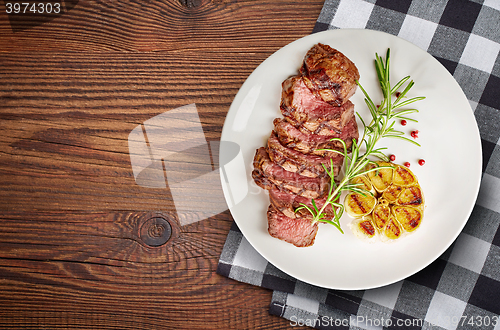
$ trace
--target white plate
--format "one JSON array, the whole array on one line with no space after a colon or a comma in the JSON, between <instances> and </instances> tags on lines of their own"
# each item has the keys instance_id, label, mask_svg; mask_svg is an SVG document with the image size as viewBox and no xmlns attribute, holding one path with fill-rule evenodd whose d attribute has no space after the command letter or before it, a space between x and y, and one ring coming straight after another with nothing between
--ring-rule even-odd
<instances>
[{"instance_id":1,"label":"white plate","mask_svg":"<svg viewBox=\"0 0 500 330\"><path fill-rule=\"evenodd\" d=\"M226 177L233 189L232 194L223 181L224 193L229 205L232 196L240 194L245 196L240 202L230 208L231 214L249 243L267 260L286 273L300 280L317 286L335 289L367 289L387 285L403 279L426 267L447 249L461 232L474 206L480 184L482 157L479 133L473 112L462 90L447 70L432 56L409 42L389 34L368 30L343 29L317 33L298 40L282 48L267 59L248 77L233 101L224 124L221 140L239 144L246 168L239 172L226 168ZM376 102L382 99L373 63L376 53L385 57L386 49L391 48L391 82L394 84L408 74L416 82L409 96L426 96L425 100L414 103L420 112L413 116L419 123L410 122L404 127L397 123L396 128L408 133L415 129L419 130L419 147L404 141L384 139L377 146L389 146L388 154L396 154L396 163L410 162L412 170L418 177L424 192L426 203L425 215L421 226L416 232L393 243L370 244L355 238L347 225L351 220L345 213L341 220L344 236L332 225L321 224L314 245L306 248L299 248L270 236L267 231L266 211L269 204L268 193L254 185L251 175L253 156L257 148L264 146L273 128L273 119L280 116L281 81L297 73L306 52L317 42L325 43L342 52L356 64L361 75L360 82ZM351 99L364 119L370 117L364 102L362 93L359 89ZM424 167L417 164L418 159L426 159ZM222 147L221 158L228 152Z\"/></svg>"}]
</instances>

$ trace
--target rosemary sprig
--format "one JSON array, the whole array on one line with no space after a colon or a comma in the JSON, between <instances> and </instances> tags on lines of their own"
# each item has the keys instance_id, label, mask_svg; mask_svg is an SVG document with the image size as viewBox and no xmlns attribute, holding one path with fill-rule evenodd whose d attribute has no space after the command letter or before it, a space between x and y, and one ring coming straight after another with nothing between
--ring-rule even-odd
<instances>
[{"instance_id":1,"label":"rosemary sprig","mask_svg":"<svg viewBox=\"0 0 500 330\"><path fill-rule=\"evenodd\" d=\"M310 200L313 207L303 204L295 210L306 209L313 217L313 222L325 222L333 225L343 234L340 223L340 219L344 212L344 206L339 201L342 192L349 191L364 194L372 194L358 186L361 184L353 184L352 180L373 171L377 171L382 168L386 168L390 166L376 166L368 169L367 164L377 164L371 159L375 157L385 161L389 160L383 151L388 148L375 148L376 144L383 138L395 138L407 141L420 146L416 141L403 137L404 133L394 128L395 119L402 119L416 122L416 120L406 116L418 112L418 109L400 109L410 104L425 98L426 97L414 97L406 100L407 94L415 83L407 76L391 87L389 78L390 50L388 48L385 61L376 53L375 66L377 75L383 95L383 99L380 106L376 106L372 99L358 81L357 82L365 97L365 102L371 114L371 121L367 126L360 115L356 112L364 127L362 138L358 142L354 139L352 143L350 155L346 143L337 137L331 140L340 142L344 150L324 149L324 150L342 154L344 158L344 174L339 183L335 183L333 161L330 162L330 168L323 164L324 169L330 178L330 187L327 199L321 208L317 207L315 199ZM331 206L333 210L333 217L328 217L325 213L326 206ZM395 98L392 96L407 82L402 92L399 92ZM363 154L360 149L363 144L365 149Z\"/></svg>"}]
</instances>

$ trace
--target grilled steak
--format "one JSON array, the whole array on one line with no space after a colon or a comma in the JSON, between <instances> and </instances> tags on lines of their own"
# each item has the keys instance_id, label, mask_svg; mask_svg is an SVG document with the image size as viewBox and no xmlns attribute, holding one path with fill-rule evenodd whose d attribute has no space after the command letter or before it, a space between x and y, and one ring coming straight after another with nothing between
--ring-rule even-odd
<instances>
[{"instance_id":1,"label":"grilled steak","mask_svg":"<svg viewBox=\"0 0 500 330\"><path fill-rule=\"evenodd\" d=\"M306 208L298 209L302 206L322 208L325 204L330 187L330 178L323 167L333 168L334 176L338 175L344 159L343 155L334 150L343 151L343 141L347 148L351 148L353 139L358 139L359 135L353 104L348 100L357 88L356 81L360 78L356 66L340 52L326 45L317 44L308 51L297 76L291 77L283 81L280 108L283 118L276 118L273 123L274 128L267 142L267 146L258 148L254 157L252 176L257 185L269 191L270 204L267 213L269 235L300 247L313 246L318 228L318 222L312 222L313 216ZM333 219L335 211L331 204L326 206L323 215L325 219ZM342 141L330 141L335 138L341 139ZM320 149L334 149L327 152Z\"/></svg>"},{"instance_id":2,"label":"grilled steak","mask_svg":"<svg viewBox=\"0 0 500 330\"><path fill-rule=\"evenodd\" d=\"M297 218L302 217L312 219L312 215L308 210L304 209L296 210L298 208L303 204L304 204L312 208L311 199L306 198L285 192L274 187L269 190L269 196L271 204L279 211L288 217L293 218ZM330 206L325 207L325 213L328 218L332 218L334 214L333 208ZM326 202L326 198L320 198L314 200L318 208L322 208L325 202Z\"/></svg>"},{"instance_id":3,"label":"grilled steak","mask_svg":"<svg viewBox=\"0 0 500 330\"><path fill-rule=\"evenodd\" d=\"M327 45L319 43L312 47L307 53L304 59L300 72L303 76L304 82L309 89L315 94L322 98L326 102L339 106L346 102L354 93L357 87L356 80L359 80L360 75L354 63L348 59L345 55Z\"/></svg>"},{"instance_id":4,"label":"grilled steak","mask_svg":"<svg viewBox=\"0 0 500 330\"><path fill-rule=\"evenodd\" d=\"M305 247L313 245L318 229L318 223L312 223L311 219L303 218L291 218L278 211L271 205L270 205L267 212L268 224L268 231L271 236L285 241L299 247Z\"/></svg>"},{"instance_id":5,"label":"grilled steak","mask_svg":"<svg viewBox=\"0 0 500 330\"><path fill-rule=\"evenodd\" d=\"M294 76L285 80L282 85L282 95L280 108L282 113L286 120L296 127L302 126L307 132L322 135L331 135L333 132L340 133L342 129L354 114L354 106L352 102L346 101L342 106L333 106L314 95L311 91L305 84L302 76Z\"/></svg>"},{"instance_id":6,"label":"grilled steak","mask_svg":"<svg viewBox=\"0 0 500 330\"><path fill-rule=\"evenodd\" d=\"M314 178L303 176L297 173L287 171L283 168L270 160L267 150L263 147L256 150L253 164L254 166L253 175L254 179L258 178L257 184L265 189L270 189L272 186L269 182L275 185L280 189L286 191L311 199L320 197L326 194L328 190L328 179L325 177Z\"/></svg>"},{"instance_id":7,"label":"grilled steak","mask_svg":"<svg viewBox=\"0 0 500 330\"><path fill-rule=\"evenodd\" d=\"M333 161L334 169L334 174L336 177L343 162L343 155L335 153L329 158L317 156L318 155L305 154L282 145L279 141L274 130L268 140L267 147L270 159L288 171L292 172L296 172L304 176L311 177L320 177L327 176L322 165L323 164L327 165L327 168L330 168L330 159Z\"/></svg>"},{"instance_id":8,"label":"grilled steak","mask_svg":"<svg viewBox=\"0 0 500 330\"><path fill-rule=\"evenodd\" d=\"M345 125L340 134L334 133L330 136L305 133L284 120L277 117L274 121L274 126L278 139L282 145L304 153L309 153L321 156L332 156L333 152L327 152L317 149L331 149L342 150L342 144L338 141L329 141L333 138L341 138L346 144L347 148L350 148L352 144L352 139L357 139L359 136L358 127L356 121L355 116L352 116L348 123Z\"/></svg>"}]
</instances>

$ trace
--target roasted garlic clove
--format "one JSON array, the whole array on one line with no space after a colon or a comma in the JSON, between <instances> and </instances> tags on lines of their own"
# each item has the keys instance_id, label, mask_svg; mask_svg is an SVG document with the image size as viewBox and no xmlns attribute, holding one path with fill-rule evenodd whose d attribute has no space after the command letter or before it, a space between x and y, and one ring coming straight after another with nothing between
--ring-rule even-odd
<instances>
[{"instance_id":1,"label":"roasted garlic clove","mask_svg":"<svg viewBox=\"0 0 500 330\"><path fill-rule=\"evenodd\" d=\"M424 203L424 199L422 191L419 185L413 185L415 186L411 186L403 188L401 192L395 202L395 204L399 205L410 206L422 206Z\"/></svg>"},{"instance_id":2,"label":"roasted garlic clove","mask_svg":"<svg viewBox=\"0 0 500 330\"><path fill-rule=\"evenodd\" d=\"M352 179L350 183L356 186L356 188L367 191L374 195L376 194L376 191L369 179L366 176L362 175L363 176L354 177L356 178Z\"/></svg>"},{"instance_id":3,"label":"roasted garlic clove","mask_svg":"<svg viewBox=\"0 0 500 330\"><path fill-rule=\"evenodd\" d=\"M371 216L366 216L366 217L354 219L349 225L354 235L359 238L363 240L374 240L377 236L377 231L373 224Z\"/></svg>"},{"instance_id":4,"label":"roasted garlic clove","mask_svg":"<svg viewBox=\"0 0 500 330\"><path fill-rule=\"evenodd\" d=\"M391 210L388 201L384 199L380 199L371 214L374 226L379 230L381 230L385 227L388 222L391 215Z\"/></svg>"},{"instance_id":5,"label":"roasted garlic clove","mask_svg":"<svg viewBox=\"0 0 500 330\"><path fill-rule=\"evenodd\" d=\"M421 223L423 216L423 214L420 208L405 206L393 206L392 212L397 222L399 222L404 230L408 232L411 232L418 228Z\"/></svg>"},{"instance_id":6,"label":"roasted garlic clove","mask_svg":"<svg viewBox=\"0 0 500 330\"><path fill-rule=\"evenodd\" d=\"M416 177L411 171L410 169L405 166L397 165L394 171L392 184L405 187L417 184L418 181Z\"/></svg>"},{"instance_id":7,"label":"roasted garlic clove","mask_svg":"<svg viewBox=\"0 0 500 330\"><path fill-rule=\"evenodd\" d=\"M390 186L393 178L393 168L382 168L380 169L374 170L367 173L367 175L376 190L381 193ZM394 167L394 164L386 162L376 162L377 165L372 164L368 165L368 169L373 169L379 166L389 166Z\"/></svg>"},{"instance_id":8,"label":"roasted garlic clove","mask_svg":"<svg viewBox=\"0 0 500 330\"><path fill-rule=\"evenodd\" d=\"M383 198L390 203L395 203L404 188L400 186L395 185L391 185L383 192L381 197Z\"/></svg>"},{"instance_id":9,"label":"roasted garlic clove","mask_svg":"<svg viewBox=\"0 0 500 330\"><path fill-rule=\"evenodd\" d=\"M399 238L402 234L403 233L401 228L397 221L396 222L393 216L391 216L386 226L383 230L382 232L384 237L390 240L394 240Z\"/></svg>"},{"instance_id":10,"label":"roasted garlic clove","mask_svg":"<svg viewBox=\"0 0 500 330\"><path fill-rule=\"evenodd\" d=\"M361 217L370 213L373 209L377 203L377 199L371 194L364 195L357 193L351 193L346 196L344 203L346 212L352 217L356 218L357 217Z\"/></svg>"}]
</instances>

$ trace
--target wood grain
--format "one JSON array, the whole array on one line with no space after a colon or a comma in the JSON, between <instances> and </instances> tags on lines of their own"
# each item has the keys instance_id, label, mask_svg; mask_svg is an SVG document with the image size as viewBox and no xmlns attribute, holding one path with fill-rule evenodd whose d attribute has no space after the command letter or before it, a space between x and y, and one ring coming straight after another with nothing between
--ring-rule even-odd
<instances>
[{"instance_id":1,"label":"wood grain","mask_svg":"<svg viewBox=\"0 0 500 330\"><path fill-rule=\"evenodd\" d=\"M128 134L145 120L180 106L195 103L207 141L219 140L225 117L233 98L246 78L264 59L289 42L311 33L322 6L323 0L290 1L182 0L118 1L64 0L64 13L52 17L14 16L5 14L5 0L0 5L0 327L46 329L289 329L289 321L268 314L271 292L222 277L215 273L218 259L232 220L229 211L180 227L170 190L145 188L135 184L127 142ZM166 244L157 247L149 246L141 237L141 228L151 217L164 217L172 225L172 236Z\"/></svg>"}]
</instances>

